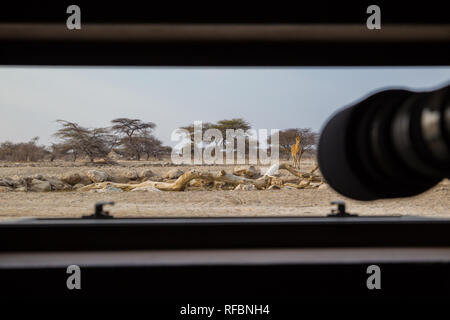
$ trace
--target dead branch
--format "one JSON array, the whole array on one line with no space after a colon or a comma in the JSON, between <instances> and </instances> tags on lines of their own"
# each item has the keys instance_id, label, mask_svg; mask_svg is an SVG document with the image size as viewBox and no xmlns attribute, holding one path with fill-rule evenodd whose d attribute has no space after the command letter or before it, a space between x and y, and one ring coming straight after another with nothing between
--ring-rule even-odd
<instances>
[{"instance_id":1,"label":"dead branch","mask_svg":"<svg viewBox=\"0 0 450 320\"><path fill-rule=\"evenodd\" d=\"M207 172L200 172L196 170L189 170L173 182L167 182L147 181L137 184L116 183L106 182L96 183L80 188L79 191L87 191L99 189L102 189L110 185L124 191L130 191L136 188L147 187L151 186L163 191L182 191L191 180L196 179L200 179L208 181L222 182L234 185L245 184L251 184L260 189L264 188L268 186L269 178L265 177L262 177L258 179L251 179L226 173L224 170L215 175Z\"/></svg>"},{"instance_id":2,"label":"dead branch","mask_svg":"<svg viewBox=\"0 0 450 320\"><path fill-rule=\"evenodd\" d=\"M295 176L301 179L309 178L313 177L313 174L318 168L317 164L309 173L303 173L300 171L294 168L290 165L287 163L282 163L279 165L279 169L284 169L288 171Z\"/></svg>"}]
</instances>

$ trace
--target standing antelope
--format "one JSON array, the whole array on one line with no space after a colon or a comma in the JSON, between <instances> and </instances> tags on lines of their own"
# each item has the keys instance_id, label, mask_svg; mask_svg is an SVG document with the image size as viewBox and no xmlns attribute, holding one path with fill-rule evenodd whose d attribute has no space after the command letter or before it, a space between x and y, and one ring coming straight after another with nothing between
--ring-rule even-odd
<instances>
[{"instance_id":1,"label":"standing antelope","mask_svg":"<svg viewBox=\"0 0 450 320\"><path fill-rule=\"evenodd\" d=\"M301 141L301 136L296 136L296 142L295 144L291 146L292 164L294 168L300 168L300 160L302 152Z\"/></svg>"}]
</instances>

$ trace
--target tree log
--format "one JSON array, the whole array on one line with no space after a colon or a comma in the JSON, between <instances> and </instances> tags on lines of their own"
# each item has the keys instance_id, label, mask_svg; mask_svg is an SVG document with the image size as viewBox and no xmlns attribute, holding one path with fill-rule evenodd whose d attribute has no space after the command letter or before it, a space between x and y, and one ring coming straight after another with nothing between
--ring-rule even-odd
<instances>
[{"instance_id":1,"label":"tree log","mask_svg":"<svg viewBox=\"0 0 450 320\"><path fill-rule=\"evenodd\" d=\"M266 177L262 177L258 179L251 179L226 173L226 172L222 170L216 175L207 172L203 173L196 170L189 170L173 182L165 182L147 181L137 184L130 184L106 182L96 183L80 188L79 191L87 191L106 188L109 184L124 191L130 191L136 188L152 186L162 191L182 191L191 180L196 179L201 179L209 181L214 181L223 182L234 185L245 184L251 184L260 189L267 187L270 179Z\"/></svg>"},{"instance_id":2,"label":"tree log","mask_svg":"<svg viewBox=\"0 0 450 320\"><path fill-rule=\"evenodd\" d=\"M288 171L295 176L296 176L301 179L310 178L314 176L313 174L318 168L317 164L309 173L303 173L293 167L287 163L282 163L279 165L279 169L284 169Z\"/></svg>"},{"instance_id":3,"label":"tree log","mask_svg":"<svg viewBox=\"0 0 450 320\"><path fill-rule=\"evenodd\" d=\"M208 182L220 182L236 186L240 184L246 184L253 185L258 189L263 189L268 187L271 185L285 185L294 186L297 188L304 188L309 186L310 182L322 182L322 178L318 175L312 174L317 170L317 166L308 173L303 173L295 169L287 163L283 163L278 166L278 169L285 169L295 176L300 179L299 184L294 184L272 176L265 175L257 179L252 179L227 173L223 170L214 175L214 174L207 172L201 172L195 169L186 172L173 182L169 182L147 181L135 184L125 183L104 182L91 184L78 189L80 191L86 191L103 189L109 185L124 191L130 191L136 188L147 187L153 187L163 191L183 191L191 180L195 179L204 180Z\"/></svg>"}]
</instances>

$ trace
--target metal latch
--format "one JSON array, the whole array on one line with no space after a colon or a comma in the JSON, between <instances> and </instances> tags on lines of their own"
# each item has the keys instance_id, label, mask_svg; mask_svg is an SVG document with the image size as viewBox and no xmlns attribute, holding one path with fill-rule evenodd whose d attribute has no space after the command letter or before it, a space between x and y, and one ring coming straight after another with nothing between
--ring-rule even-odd
<instances>
[{"instance_id":1,"label":"metal latch","mask_svg":"<svg viewBox=\"0 0 450 320\"><path fill-rule=\"evenodd\" d=\"M103 208L104 205L114 205L114 202L107 202L103 201L101 202L97 202L95 205L95 213L91 215L83 216L82 218L102 219L109 219L114 217L108 213L110 212L107 211L104 211Z\"/></svg>"},{"instance_id":2,"label":"metal latch","mask_svg":"<svg viewBox=\"0 0 450 320\"><path fill-rule=\"evenodd\" d=\"M353 214L346 212L346 206L345 202L340 200L336 200L331 202L332 205L337 205L337 209L332 209L330 214L326 215L329 217L346 217L357 216L357 214Z\"/></svg>"}]
</instances>

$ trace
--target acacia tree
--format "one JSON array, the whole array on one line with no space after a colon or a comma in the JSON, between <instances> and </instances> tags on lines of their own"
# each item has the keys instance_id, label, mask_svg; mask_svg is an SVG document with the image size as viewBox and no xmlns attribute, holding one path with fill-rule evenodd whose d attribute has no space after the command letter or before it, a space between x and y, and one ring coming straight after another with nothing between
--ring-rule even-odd
<instances>
[{"instance_id":1,"label":"acacia tree","mask_svg":"<svg viewBox=\"0 0 450 320\"><path fill-rule=\"evenodd\" d=\"M117 134L121 137L120 143L129 154L133 157L139 161L143 152L139 137L145 134L150 134L151 132L156 126L153 122L144 122L138 119L121 118L117 118L111 121L112 125L111 129Z\"/></svg>"},{"instance_id":2,"label":"acacia tree","mask_svg":"<svg viewBox=\"0 0 450 320\"><path fill-rule=\"evenodd\" d=\"M95 158L106 158L109 152L112 148L109 144L108 138L110 137L108 128L93 128L93 129L82 127L76 123L63 120L56 120L62 127L53 135L62 141L61 145L65 146L66 150L71 150L75 156L79 154L84 154L93 162Z\"/></svg>"},{"instance_id":3,"label":"acacia tree","mask_svg":"<svg viewBox=\"0 0 450 320\"><path fill-rule=\"evenodd\" d=\"M37 144L39 137L33 137L30 141L26 142L15 143L7 141L0 144L0 160L15 161L36 161L44 159L50 153L46 150L45 146L41 146Z\"/></svg>"},{"instance_id":4,"label":"acacia tree","mask_svg":"<svg viewBox=\"0 0 450 320\"><path fill-rule=\"evenodd\" d=\"M218 121L212 127L221 131L226 147L228 147L227 145L233 146L234 153L238 152L238 137L243 138L244 140L244 154L241 156L245 156L249 154L250 143L249 141L250 137L247 133L247 130L251 129L251 126L249 122L242 118L233 118L231 119L226 119ZM227 130L235 130L235 136L228 141L226 134Z\"/></svg>"},{"instance_id":5,"label":"acacia tree","mask_svg":"<svg viewBox=\"0 0 450 320\"><path fill-rule=\"evenodd\" d=\"M237 130L242 129L244 132L250 129L251 129L251 127L250 123L242 118L234 118L232 119L226 119L218 121L214 124L213 125L212 127L221 131L223 137L226 138L226 130L230 129Z\"/></svg>"},{"instance_id":6,"label":"acacia tree","mask_svg":"<svg viewBox=\"0 0 450 320\"><path fill-rule=\"evenodd\" d=\"M216 129L220 131L223 139L217 139L213 142L217 145L225 143L229 143L233 142L236 147L236 143L237 137L235 136L232 141L226 141L227 136L226 135L226 130L242 130L245 138L245 150L248 150L248 137L246 134L247 130L251 129L250 123L242 118L235 118L231 119L226 119L220 120L215 123L207 122L202 124L202 138L205 132L209 129ZM193 153L195 148L202 148L205 146L194 146L194 125L193 124L180 128L186 130L190 133L191 139L191 149Z\"/></svg>"},{"instance_id":7,"label":"acacia tree","mask_svg":"<svg viewBox=\"0 0 450 320\"><path fill-rule=\"evenodd\" d=\"M50 161L54 161L56 159L60 158L64 158L69 155L70 152L72 151L71 148L63 143L52 143L50 147L49 146L50 154ZM76 154L74 153L72 154L73 158L73 161L76 161Z\"/></svg>"},{"instance_id":8,"label":"acacia tree","mask_svg":"<svg viewBox=\"0 0 450 320\"><path fill-rule=\"evenodd\" d=\"M148 161L151 156L155 158L166 155L170 155L171 151L171 148L167 146L164 146L160 140L154 137L146 137L143 141L143 151L146 155Z\"/></svg>"},{"instance_id":9,"label":"acacia tree","mask_svg":"<svg viewBox=\"0 0 450 320\"><path fill-rule=\"evenodd\" d=\"M195 131L194 124L190 124L190 125L180 128L187 131L188 131L190 136L190 145L191 155L193 155L196 148L202 150L204 146L202 145L195 145L194 140L194 133ZM206 123L202 123L202 133L201 131L202 136L202 138L207 130L212 128L213 126L213 124L209 122L204 122Z\"/></svg>"}]
</instances>

